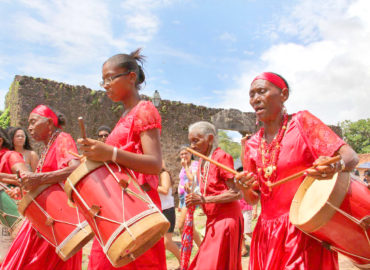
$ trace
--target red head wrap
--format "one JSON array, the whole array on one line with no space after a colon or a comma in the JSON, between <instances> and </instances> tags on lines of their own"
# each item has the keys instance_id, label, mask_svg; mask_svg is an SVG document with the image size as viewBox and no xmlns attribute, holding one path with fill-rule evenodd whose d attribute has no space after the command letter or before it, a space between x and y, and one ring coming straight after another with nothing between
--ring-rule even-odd
<instances>
[{"instance_id":1,"label":"red head wrap","mask_svg":"<svg viewBox=\"0 0 370 270\"><path fill-rule=\"evenodd\" d=\"M56 114L48 107L44 105L38 105L37 107L33 109L31 113L39 115L43 117L49 118L53 120L54 126L61 128L59 124L58 123L58 118Z\"/></svg>"},{"instance_id":2,"label":"red head wrap","mask_svg":"<svg viewBox=\"0 0 370 270\"><path fill-rule=\"evenodd\" d=\"M264 72L262 73L256 77L255 78L252 82L252 83L256 80L260 79L262 80L266 80L270 82L276 86L281 89L286 88L288 88L284 80L279 76L273 73L269 72Z\"/></svg>"}]
</instances>

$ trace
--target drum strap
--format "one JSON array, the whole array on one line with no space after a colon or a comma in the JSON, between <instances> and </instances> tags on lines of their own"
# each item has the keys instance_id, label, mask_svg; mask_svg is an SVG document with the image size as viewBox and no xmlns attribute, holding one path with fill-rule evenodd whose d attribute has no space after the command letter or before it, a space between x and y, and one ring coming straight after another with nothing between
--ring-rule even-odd
<instances>
[{"instance_id":1,"label":"drum strap","mask_svg":"<svg viewBox=\"0 0 370 270\"><path fill-rule=\"evenodd\" d=\"M364 233L367 239L370 248L370 239L368 234L367 231L366 227L364 226L362 221L350 215L341 209L335 206L331 203L328 201L325 203L327 204L341 214L347 218L361 227L364 231ZM365 217L361 219L364 220L369 216Z\"/></svg>"}]
</instances>

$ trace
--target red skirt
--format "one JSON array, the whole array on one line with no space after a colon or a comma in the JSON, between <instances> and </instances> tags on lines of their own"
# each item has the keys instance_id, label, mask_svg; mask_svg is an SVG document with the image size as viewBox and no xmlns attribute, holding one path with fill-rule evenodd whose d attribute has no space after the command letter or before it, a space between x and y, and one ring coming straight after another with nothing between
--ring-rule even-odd
<instances>
[{"instance_id":1,"label":"red skirt","mask_svg":"<svg viewBox=\"0 0 370 270\"><path fill-rule=\"evenodd\" d=\"M212 270L242 270L241 257L241 252L243 229L243 218L239 207L237 211L223 211L211 216L207 216L206 231L205 236L199 248L198 252L187 270L203 270L207 269Z\"/></svg>"},{"instance_id":2,"label":"red skirt","mask_svg":"<svg viewBox=\"0 0 370 270\"><path fill-rule=\"evenodd\" d=\"M274 219L265 219L260 217L254 230L251 245L250 266L249 270L279 270L283 269L288 270L339 270L337 253L325 249L319 242L302 232L290 223L288 213Z\"/></svg>"},{"instance_id":3,"label":"red skirt","mask_svg":"<svg viewBox=\"0 0 370 270\"><path fill-rule=\"evenodd\" d=\"M26 219L13 243L12 244L1 266L1 270L41 270L39 269L48 270L80 270L82 266L82 250L65 262L61 259L59 257L55 251L55 247L54 247L41 237L37 235L37 233L32 227L30 222Z\"/></svg>"}]
</instances>

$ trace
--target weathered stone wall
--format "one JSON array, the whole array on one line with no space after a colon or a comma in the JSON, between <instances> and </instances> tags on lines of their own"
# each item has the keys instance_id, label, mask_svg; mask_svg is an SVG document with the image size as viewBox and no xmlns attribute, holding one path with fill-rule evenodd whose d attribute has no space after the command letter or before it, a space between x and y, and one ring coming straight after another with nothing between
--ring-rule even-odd
<instances>
[{"instance_id":1,"label":"weathered stone wall","mask_svg":"<svg viewBox=\"0 0 370 270\"><path fill-rule=\"evenodd\" d=\"M95 138L99 126L104 124L113 128L123 111L123 106L119 103L114 103L105 95L104 91L97 91L89 89L84 86L74 86L45 79L22 76L16 76L6 97L6 108L9 108L11 126L21 126L26 127L29 114L33 108L40 104L46 104L66 115L67 123L65 131L71 134L75 139L79 137L80 131L77 119L81 116L85 119L86 130L89 137ZM163 156L170 171L176 183L178 183L178 176L180 169L180 160L178 153L181 145L188 143L187 136L188 127L191 123L202 120L209 121L215 124L217 128L239 131L242 134L255 132L255 114L242 112L234 109L227 110L187 104L176 101L162 100L158 108L162 118L162 129L161 140ZM341 135L340 127L334 127L336 132ZM34 144L38 151L41 145ZM143 96L144 100L149 97Z\"/></svg>"}]
</instances>

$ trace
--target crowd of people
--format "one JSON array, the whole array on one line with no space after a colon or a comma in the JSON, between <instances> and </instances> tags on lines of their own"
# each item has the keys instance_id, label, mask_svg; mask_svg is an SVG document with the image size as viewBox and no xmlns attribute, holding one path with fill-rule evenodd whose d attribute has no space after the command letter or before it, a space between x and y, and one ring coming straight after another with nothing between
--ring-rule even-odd
<instances>
[{"instance_id":1,"label":"crowd of people","mask_svg":"<svg viewBox=\"0 0 370 270\"><path fill-rule=\"evenodd\" d=\"M206 225L204 235L199 234L192 222L192 238L198 247L198 251L186 269L225 269L242 270L242 256L250 255L249 270L310 269L338 269L338 259L336 253L327 249L317 241L293 226L289 220L289 208L296 191L306 175L321 179L331 179L336 172L353 170L358 162L357 154L328 127L307 110L289 114L283 105L289 98L290 88L286 80L278 74L265 72L257 76L251 83L248 100L255 112L259 129L255 134L242 138L242 166L236 175L212 163L210 159L234 169L233 157L218 146L217 131L214 125L203 120L189 125L188 144L181 147L178 154L181 164L177 190L179 205L175 206L174 196L176 192L173 178L167 169L161 153L160 136L162 126L160 114L151 102L140 100L139 91L146 78L142 68L143 57L138 49L130 54L118 54L111 57L102 64L102 85L111 101L124 103L124 112L114 128L103 126L98 129L96 139L82 137L76 141L81 154L90 160L106 162L111 161L134 171L138 183L157 207L162 210L171 225L165 236L142 255L120 269L167 269L165 248L172 253L181 265L183 260L180 248L173 240L175 225L182 234L190 207L199 207L206 217ZM20 127L10 129L8 133L0 128L0 178L5 184L14 186L7 191L14 199L45 184L63 183L68 176L82 161L70 152L77 152L77 146L71 136L62 129L66 122L62 114L48 106L39 105L30 113L28 131ZM53 246L39 236L27 217L1 265L1 269L81 269L82 251L65 262L58 257ZM89 257L88 269L114 269L99 242L95 238ZM305 175L272 189L267 185L307 168ZM35 139L46 146L40 157L30 147L28 133ZM319 165L322 161L339 154L341 161L328 165ZM207 158L195 159L185 148L190 147ZM253 233L251 223L252 219L257 217L257 206L260 201L261 211ZM250 254L245 244L245 236L251 239ZM176 207L179 213L176 224ZM313 169L307 169L313 165L318 165Z\"/></svg>"}]
</instances>

